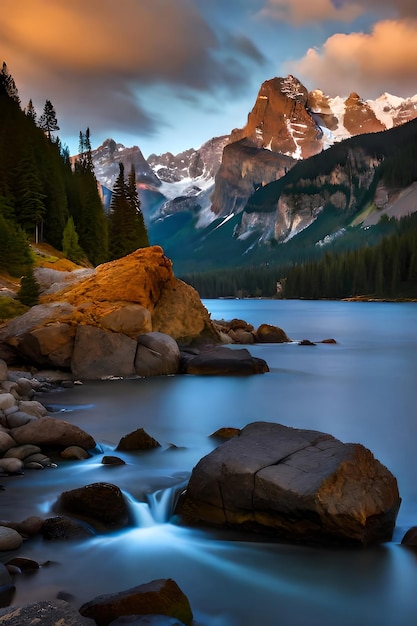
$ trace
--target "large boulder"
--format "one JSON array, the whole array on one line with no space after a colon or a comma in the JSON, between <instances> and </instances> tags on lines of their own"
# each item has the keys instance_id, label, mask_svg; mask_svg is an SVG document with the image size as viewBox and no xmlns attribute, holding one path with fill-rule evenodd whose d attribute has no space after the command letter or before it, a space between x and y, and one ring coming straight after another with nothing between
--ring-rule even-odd
<instances>
[{"instance_id":1,"label":"large boulder","mask_svg":"<svg viewBox=\"0 0 417 626\"><path fill-rule=\"evenodd\" d=\"M110 376L130 377L134 374L134 363L136 351L136 342L125 334L111 332L89 325L79 325L76 332L74 348L71 360L71 370L76 377L83 379L98 379Z\"/></svg>"},{"instance_id":2,"label":"large boulder","mask_svg":"<svg viewBox=\"0 0 417 626\"><path fill-rule=\"evenodd\" d=\"M12 320L0 328L0 356L10 364L22 362L44 368L58 368L71 371L75 377L89 379L117 376L127 377L135 374L136 337L148 333L163 333L179 343L220 343L220 337L196 290L174 276L172 265L160 246L150 246L136 251L120 259L101 265L92 271L79 272L73 277L62 277L63 272L38 272L44 289L40 304L31 308L27 313ZM166 358L161 373L174 373L172 356L167 372L163 371L167 366ZM155 375L155 362L150 363L148 354L149 375Z\"/></svg>"},{"instance_id":3,"label":"large boulder","mask_svg":"<svg viewBox=\"0 0 417 626\"><path fill-rule=\"evenodd\" d=\"M222 346L218 346L199 351L187 352L182 352L181 357L181 371L186 374L201 375L249 375L269 372L268 366L264 360L251 355L246 348L234 349Z\"/></svg>"},{"instance_id":4,"label":"large boulder","mask_svg":"<svg viewBox=\"0 0 417 626\"><path fill-rule=\"evenodd\" d=\"M137 375L146 377L151 376L168 375L177 374L179 370L180 358L180 350L176 341L167 334L158 332L150 332L138 336L137 341L137 348L135 360L135 370Z\"/></svg>"},{"instance_id":5,"label":"large boulder","mask_svg":"<svg viewBox=\"0 0 417 626\"><path fill-rule=\"evenodd\" d=\"M173 579L159 579L118 593L99 596L81 606L79 611L82 616L93 618L98 626L106 626L118 618L125 615L141 615L162 614L177 618L186 626L190 626L193 622L193 614L188 599Z\"/></svg>"},{"instance_id":6,"label":"large boulder","mask_svg":"<svg viewBox=\"0 0 417 626\"><path fill-rule=\"evenodd\" d=\"M279 540L292 542L357 544L364 545L383 542L391 539L400 502L396 478L361 444L345 444L328 434L315 431L292 428L275 423L255 422L245 427L240 434L221 445L201 460L193 470L186 492L181 501L177 511L185 522L227 526L271 533Z\"/></svg>"}]
</instances>

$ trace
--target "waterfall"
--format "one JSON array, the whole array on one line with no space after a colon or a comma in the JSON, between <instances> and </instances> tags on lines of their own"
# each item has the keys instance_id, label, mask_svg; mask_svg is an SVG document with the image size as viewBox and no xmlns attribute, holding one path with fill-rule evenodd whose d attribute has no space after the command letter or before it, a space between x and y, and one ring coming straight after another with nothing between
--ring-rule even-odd
<instances>
[{"instance_id":1,"label":"waterfall","mask_svg":"<svg viewBox=\"0 0 417 626\"><path fill-rule=\"evenodd\" d=\"M186 482L179 484L173 486L161 489L146 495L146 502L139 502L133 499L129 494L125 494L130 506L132 518L137 527L142 528L147 528L158 525L169 523L173 513L178 495L186 485Z\"/></svg>"}]
</instances>

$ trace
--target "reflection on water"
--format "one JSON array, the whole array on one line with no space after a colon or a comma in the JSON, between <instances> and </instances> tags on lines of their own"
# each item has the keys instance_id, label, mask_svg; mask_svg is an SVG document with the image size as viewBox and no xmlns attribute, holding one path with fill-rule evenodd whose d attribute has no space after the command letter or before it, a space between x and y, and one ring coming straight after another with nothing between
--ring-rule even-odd
<instances>
[{"instance_id":1,"label":"reflection on water","mask_svg":"<svg viewBox=\"0 0 417 626\"><path fill-rule=\"evenodd\" d=\"M17 582L16 602L53 598L60 590L73 594L76 607L97 595L124 589L161 577L173 577L190 599L198 626L275 626L279 623L291 625L412 626L417 616L416 576L417 556L397 544L407 528L417 523L417 462L415 457L417 388L414 381L417 367L416 305L363 303L243 301L210 301L206 303L214 319L239 317L257 326L264 322L280 325L292 339L318 340L334 336L338 344L302 347L297 344L250 346L251 353L268 361L270 373L251 377L172 377L91 383L43 396L42 400L61 417L92 433L99 445L94 456L85 462L59 462L59 468L7 478L7 502L2 495L1 517L19 520L34 514L51 517L53 504L62 491L98 481L117 483L127 496L135 519L135 527L79 543L28 541L19 553L42 562L52 561L29 579L22 577ZM176 492L184 485L195 463L218 444L208 436L222 426L240 427L257 420L277 421L286 425L327 431L344 441L362 442L397 476L403 500L393 543L365 550L324 550L270 543L257 536L247 537L233 533L182 528L170 517ZM109 466L101 464L103 454L114 454L119 439L140 426L161 443L161 448L146 453L118 452L127 465Z\"/></svg>"}]
</instances>

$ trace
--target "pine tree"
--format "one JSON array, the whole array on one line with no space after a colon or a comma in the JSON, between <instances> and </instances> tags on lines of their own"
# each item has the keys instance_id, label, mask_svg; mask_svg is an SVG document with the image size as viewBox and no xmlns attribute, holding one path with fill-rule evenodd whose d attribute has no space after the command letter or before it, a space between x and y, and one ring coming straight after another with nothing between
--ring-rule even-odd
<instances>
[{"instance_id":1,"label":"pine tree","mask_svg":"<svg viewBox=\"0 0 417 626\"><path fill-rule=\"evenodd\" d=\"M38 283L35 278L33 270L33 266L31 265L27 272L25 276L22 277L21 282L20 288L17 294L17 299L23 304L30 307L34 306L39 303L40 288Z\"/></svg>"},{"instance_id":2,"label":"pine tree","mask_svg":"<svg viewBox=\"0 0 417 626\"><path fill-rule=\"evenodd\" d=\"M65 256L74 262L78 263L84 260L86 256L79 244L79 238L75 228L74 222L72 217L69 217L63 232L62 245L62 250Z\"/></svg>"},{"instance_id":3,"label":"pine tree","mask_svg":"<svg viewBox=\"0 0 417 626\"><path fill-rule=\"evenodd\" d=\"M56 113L54 108L50 100L46 100L43 112L39 120L39 126L45 133L49 140L53 139L52 138L52 133L59 130L60 128L58 125Z\"/></svg>"},{"instance_id":4,"label":"pine tree","mask_svg":"<svg viewBox=\"0 0 417 626\"><path fill-rule=\"evenodd\" d=\"M124 174L124 165L120 161L119 166L119 174L115 181L112 192L112 198L110 206L109 223L109 252L111 260L123 257L127 254L126 231L127 218L129 211Z\"/></svg>"},{"instance_id":5,"label":"pine tree","mask_svg":"<svg viewBox=\"0 0 417 626\"><path fill-rule=\"evenodd\" d=\"M89 259L95 266L108 260L108 225L102 201L100 197L92 160L90 134L88 128L85 134L80 132L80 153L74 169L74 179L76 183L76 194L73 195L70 210L73 216L76 229L78 233L80 245Z\"/></svg>"},{"instance_id":6,"label":"pine tree","mask_svg":"<svg viewBox=\"0 0 417 626\"><path fill-rule=\"evenodd\" d=\"M143 214L141 208L141 203L138 194L136 183L136 174L134 164L132 163L128 178L128 182L126 190L126 194L132 216L131 235L131 243L134 249L145 247L149 247L149 242L148 233L145 224Z\"/></svg>"},{"instance_id":7,"label":"pine tree","mask_svg":"<svg viewBox=\"0 0 417 626\"><path fill-rule=\"evenodd\" d=\"M2 70L0 76L0 92L2 92L6 95L12 100L20 106L20 100L15 82L8 70L7 64L3 61Z\"/></svg>"},{"instance_id":8,"label":"pine tree","mask_svg":"<svg viewBox=\"0 0 417 626\"><path fill-rule=\"evenodd\" d=\"M13 276L19 276L26 272L28 266L32 261L32 257L27 237L24 231L16 224L12 221L5 218L0 214L0 268L7 271Z\"/></svg>"},{"instance_id":9,"label":"pine tree","mask_svg":"<svg viewBox=\"0 0 417 626\"><path fill-rule=\"evenodd\" d=\"M28 145L24 155L15 171L15 187L16 203L15 210L16 218L18 222L26 232L32 234L36 243L42 239L42 224L46 213L44 189L38 172L37 165L32 148Z\"/></svg>"},{"instance_id":10,"label":"pine tree","mask_svg":"<svg viewBox=\"0 0 417 626\"><path fill-rule=\"evenodd\" d=\"M30 119L31 119L36 125L37 115L35 108L31 99L30 99L25 109L26 116Z\"/></svg>"}]
</instances>

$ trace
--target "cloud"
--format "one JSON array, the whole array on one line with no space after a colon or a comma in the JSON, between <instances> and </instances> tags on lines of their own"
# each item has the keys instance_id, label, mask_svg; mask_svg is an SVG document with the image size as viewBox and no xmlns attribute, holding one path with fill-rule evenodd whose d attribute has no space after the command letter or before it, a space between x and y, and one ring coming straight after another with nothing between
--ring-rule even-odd
<instances>
[{"instance_id":1,"label":"cloud","mask_svg":"<svg viewBox=\"0 0 417 626\"><path fill-rule=\"evenodd\" d=\"M314 23L320 23L336 21L350 23L359 17L368 14L372 14L380 16L400 17L417 17L417 5L414 0L398 0L394 3L390 0L266 0L264 7L260 11L259 16L286 22L298 26Z\"/></svg>"},{"instance_id":2,"label":"cloud","mask_svg":"<svg viewBox=\"0 0 417 626\"><path fill-rule=\"evenodd\" d=\"M385 91L404 97L414 95L417 91L417 19L387 20L376 23L370 33L335 34L329 38L320 49L310 49L304 57L286 65L288 70L306 83L311 88L319 88L330 95L347 95L352 91L358 92L363 98L375 98Z\"/></svg>"},{"instance_id":3,"label":"cloud","mask_svg":"<svg viewBox=\"0 0 417 626\"><path fill-rule=\"evenodd\" d=\"M301 25L316 22L322 22L336 20L350 22L363 13L363 9L360 2L350 2L330 0L268 0L260 13L260 16L286 22L295 25Z\"/></svg>"},{"instance_id":4,"label":"cloud","mask_svg":"<svg viewBox=\"0 0 417 626\"><path fill-rule=\"evenodd\" d=\"M213 96L220 90L242 89L247 79L247 66L263 63L263 56L246 36L230 37L212 28L192 0L87 0L18 0L2 0L2 19L0 23L0 42L3 56L17 84L21 98L23 93L35 102L50 99L56 108L58 117L70 115L72 126L84 120L79 129L84 129L94 117L95 124L115 126L115 119L120 127L146 134L154 133L159 125L157 103L144 104L146 87L154 85L168 85L198 97L207 94Z\"/></svg>"}]
</instances>

